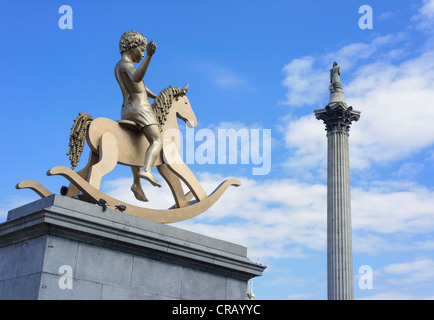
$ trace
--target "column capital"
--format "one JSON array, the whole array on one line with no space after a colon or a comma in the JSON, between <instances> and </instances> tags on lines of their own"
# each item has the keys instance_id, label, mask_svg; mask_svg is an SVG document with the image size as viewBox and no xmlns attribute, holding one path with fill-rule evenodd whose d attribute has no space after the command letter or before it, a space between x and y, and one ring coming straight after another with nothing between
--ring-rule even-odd
<instances>
[{"instance_id":1,"label":"column capital","mask_svg":"<svg viewBox=\"0 0 434 320\"><path fill-rule=\"evenodd\" d=\"M322 120L326 126L326 132L337 131L342 131L349 132L351 123L354 121L358 121L360 117L360 111L353 110L353 108L347 106L345 102L339 102L335 103L329 103L325 108L316 110L314 111L316 119Z\"/></svg>"}]
</instances>

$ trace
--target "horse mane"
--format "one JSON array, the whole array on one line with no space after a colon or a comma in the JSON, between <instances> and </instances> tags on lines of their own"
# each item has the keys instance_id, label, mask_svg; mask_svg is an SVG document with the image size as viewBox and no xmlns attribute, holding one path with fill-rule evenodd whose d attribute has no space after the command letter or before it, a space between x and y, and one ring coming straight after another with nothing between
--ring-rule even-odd
<instances>
[{"instance_id":1,"label":"horse mane","mask_svg":"<svg viewBox=\"0 0 434 320\"><path fill-rule=\"evenodd\" d=\"M167 115L169 114L170 110L169 110L172 105L173 97L182 90L179 88L174 88L172 85L161 91L155 99L152 105L153 110L158 122L160 127L161 132L165 123L167 119Z\"/></svg>"}]
</instances>

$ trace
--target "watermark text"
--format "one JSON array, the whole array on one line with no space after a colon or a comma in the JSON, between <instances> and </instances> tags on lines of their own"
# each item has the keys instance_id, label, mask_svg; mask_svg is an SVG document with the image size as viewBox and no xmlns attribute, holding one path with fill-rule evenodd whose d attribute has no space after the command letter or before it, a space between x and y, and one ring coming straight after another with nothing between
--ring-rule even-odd
<instances>
[{"instance_id":1,"label":"watermark text","mask_svg":"<svg viewBox=\"0 0 434 320\"><path fill-rule=\"evenodd\" d=\"M71 6L67 5L63 5L59 7L58 13L63 15L58 19L58 24L59 28L63 30L68 29L73 29L73 11Z\"/></svg>"},{"instance_id":2,"label":"watermark text","mask_svg":"<svg viewBox=\"0 0 434 320\"><path fill-rule=\"evenodd\" d=\"M364 30L365 29L373 29L373 11L371 6L367 5L363 5L359 7L359 11L358 9L359 14L363 14L359 19L359 20L358 24L360 29Z\"/></svg>"}]
</instances>

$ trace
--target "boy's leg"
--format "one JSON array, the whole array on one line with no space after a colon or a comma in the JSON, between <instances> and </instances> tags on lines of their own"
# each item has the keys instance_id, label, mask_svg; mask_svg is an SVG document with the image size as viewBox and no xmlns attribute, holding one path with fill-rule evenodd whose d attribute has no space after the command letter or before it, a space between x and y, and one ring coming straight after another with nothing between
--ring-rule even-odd
<instances>
[{"instance_id":1,"label":"boy's leg","mask_svg":"<svg viewBox=\"0 0 434 320\"><path fill-rule=\"evenodd\" d=\"M131 168L133 176L133 185L131 186L131 190L135 196L135 198L141 201L147 202L148 200L142 188L140 179L139 174L139 172L140 168L138 167L132 166Z\"/></svg>"},{"instance_id":2,"label":"boy's leg","mask_svg":"<svg viewBox=\"0 0 434 320\"><path fill-rule=\"evenodd\" d=\"M156 186L161 187L161 186L156 180L152 173L152 168L155 161L160 154L162 147L162 141L160 133L159 125L148 125L142 129L146 137L150 144L150 145L146 153L144 165L142 169L139 173L139 176L149 181L152 185Z\"/></svg>"}]
</instances>

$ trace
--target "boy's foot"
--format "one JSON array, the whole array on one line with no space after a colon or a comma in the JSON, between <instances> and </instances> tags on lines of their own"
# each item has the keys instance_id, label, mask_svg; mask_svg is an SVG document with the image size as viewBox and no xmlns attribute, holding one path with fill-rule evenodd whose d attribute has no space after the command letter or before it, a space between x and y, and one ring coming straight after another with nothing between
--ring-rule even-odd
<instances>
[{"instance_id":1,"label":"boy's foot","mask_svg":"<svg viewBox=\"0 0 434 320\"><path fill-rule=\"evenodd\" d=\"M156 180L152 173L144 170L143 169L139 171L139 177L143 178L147 180L154 186L161 187L161 186Z\"/></svg>"},{"instance_id":2,"label":"boy's foot","mask_svg":"<svg viewBox=\"0 0 434 320\"><path fill-rule=\"evenodd\" d=\"M139 185L133 184L131 187L131 191L132 191L136 199L140 201L148 202L148 200L141 186Z\"/></svg>"}]
</instances>

